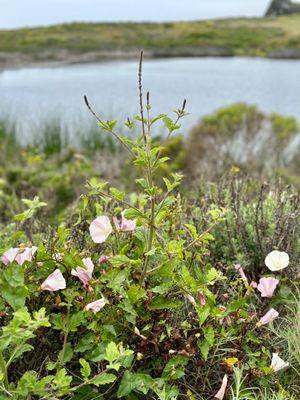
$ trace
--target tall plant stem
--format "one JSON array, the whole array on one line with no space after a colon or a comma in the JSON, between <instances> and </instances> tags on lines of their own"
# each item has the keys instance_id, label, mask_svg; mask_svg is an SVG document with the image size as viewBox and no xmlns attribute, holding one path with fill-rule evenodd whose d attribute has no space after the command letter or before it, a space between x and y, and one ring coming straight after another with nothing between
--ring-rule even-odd
<instances>
[{"instance_id":1,"label":"tall plant stem","mask_svg":"<svg viewBox=\"0 0 300 400\"><path fill-rule=\"evenodd\" d=\"M0 352L0 369L4 377L4 386L6 390L7 388L8 390L9 386L7 371L7 366L3 356L2 352Z\"/></svg>"},{"instance_id":2,"label":"tall plant stem","mask_svg":"<svg viewBox=\"0 0 300 400\"><path fill-rule=\"evenodd\" d=\"M60 359L59 361L62 366L64 363L65 354L66 350L67 343L69 332L69 323L70 309L70 305L68 305L68 308L66 320L66 331L64 332L64 336L63 347L61 353Z\"/></svg>"}]
</instances>

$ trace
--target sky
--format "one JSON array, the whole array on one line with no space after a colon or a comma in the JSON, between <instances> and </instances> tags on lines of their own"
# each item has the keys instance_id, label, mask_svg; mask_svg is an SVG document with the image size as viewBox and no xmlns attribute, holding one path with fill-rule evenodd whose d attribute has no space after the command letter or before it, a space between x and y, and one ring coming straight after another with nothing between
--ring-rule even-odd
<instances>
[{"instance_id":1,"label":"sky","mask_svg":"<svg viewBox=\"0 0 300 400\"><path fill-rule=\"evenodd\" d=\"M234 16L261 16L265 11L270 0L0 0L0 28L13 28L17 27L47 25L65 22L80 21L164 21L180 20L207 19Z\"/></svg>"}]
</instances>

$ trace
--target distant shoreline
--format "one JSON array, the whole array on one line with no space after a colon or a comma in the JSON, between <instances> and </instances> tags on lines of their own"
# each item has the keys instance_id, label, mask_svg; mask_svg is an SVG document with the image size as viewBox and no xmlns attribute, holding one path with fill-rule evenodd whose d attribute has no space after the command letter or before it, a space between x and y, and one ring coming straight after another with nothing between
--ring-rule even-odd
<instances>
[{"instance_id":1,"label":"distant shoreline","mask_svg":"<svg viewBox=\"0 0 300 400\"><path fill-rule=\"evenodd\" d=\"M92 64L90 63L129 60L137 60L139 56L139 50L134 51L124 52L117 51L93 52L89 52L81 54L73 54L65 51L58 53L56 59L46 57L48 56L41 54L38 58L32 54L16 53L4 53L0 52L0 71L15 69L35 67L57 67L65 65L80 64ZM292 50L284 49L275 53L266 56L238 55L231 53L225 49L209 48L211 49L199 49L193 52L185 51L180 52L146 51L144 54L146 59L185 58L206 58L210 57L223 58L245 57L254 58L293 60L300 60L300 52L295 52Z\"/></svg>"},{"instance_id":2,"label":"distant shoreline","mask_svg":"<svg viewBox=\"0 0 300 400\"><path fill-rule=\"evenodd\" d=\"M257 57L275 59L300 59L300 13L286 16L267 18L248 18L182 22L156 23L76 23L34 28L25 28L13 30L0 30L0 69L7 69L34 66L59 65L81 63L89 63L113 60L129 60L138 58L139 50L144 48L146 58L201 57L232 57L236 56Z\"/></svg>"}]
</instances>

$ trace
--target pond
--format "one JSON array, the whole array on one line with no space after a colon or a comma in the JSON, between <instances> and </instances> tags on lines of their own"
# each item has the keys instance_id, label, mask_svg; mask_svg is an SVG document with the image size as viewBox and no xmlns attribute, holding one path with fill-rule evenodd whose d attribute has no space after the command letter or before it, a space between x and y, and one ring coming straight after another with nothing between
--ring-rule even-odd
<instances>
[{"instance_id":1,"label":"pond","mask_svg":"<svg viewBox=\"0 0 300 400\"><path fill-rule=\"evenodd\" d=\"M175 58L150 60L144 62L143 81L144 91L149 90L151 95L152 113L168 113L181 105L184 98L187 98L187 108L190 113L183 124L182 130L184 134L203 116L220 107L239 101L256 104L265 112L277 112L287 115L294 115L300 119L300 60L274 60L255 58ZM82 101L85 93L97 112L105 119L120 119L133 116L138 113L137 68L137 61L113 61L94 64L63 65L58 67L28 68L0 71L0 118L9 119L15 123L18 135L25 141L29 141L42 125L58 120L73 139L79 130L84 129L92 123L92 118Z\"/></svg>"}]
</instances>

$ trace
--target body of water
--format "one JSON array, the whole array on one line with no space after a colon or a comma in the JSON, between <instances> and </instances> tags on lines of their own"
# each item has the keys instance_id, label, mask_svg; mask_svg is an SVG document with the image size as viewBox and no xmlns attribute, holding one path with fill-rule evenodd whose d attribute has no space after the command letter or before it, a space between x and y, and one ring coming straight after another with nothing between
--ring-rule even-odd
<instances>
[{"instance_id":1,"label":"body of water","mask_svg":"<svg viewBox=\"0 0 300 400\"><path fill-rule=\"evenodd\" d=\"M151 91L152 114L170 112L181 105L184 98L187 98L187 108L190 113L183 125L184 133L203 116L221 107L240 101L258 105L260 109L266 112L277 112L287 115L294 115L300 119L300 61L288 60L273 60L254 58L175 58L173 59L149 60L144 62L144 91ZM81 127L89 126L93 119L83 103L83 94L87 95L91 103L103 118L113 118L117 119L131 117L138 113L137 61L114 61L95 64L73 65L51 68L27 68L0 72L0 118L8 118L17 123L18 134L26 141L30 140L33 131L37 131L40 125L59 119L69 131L71 135Z\"/></svg>"}]
</instances>

